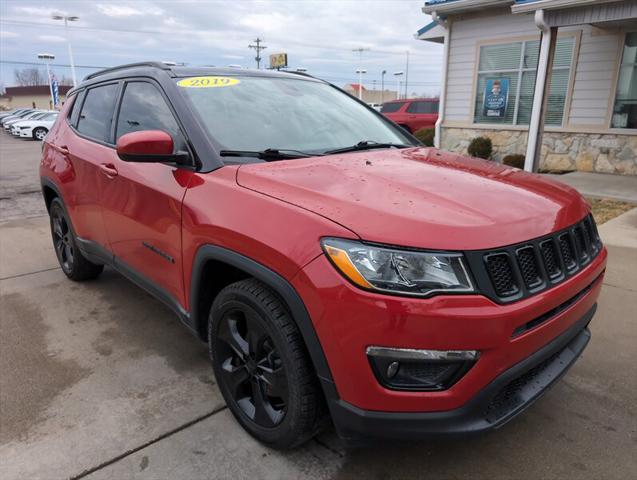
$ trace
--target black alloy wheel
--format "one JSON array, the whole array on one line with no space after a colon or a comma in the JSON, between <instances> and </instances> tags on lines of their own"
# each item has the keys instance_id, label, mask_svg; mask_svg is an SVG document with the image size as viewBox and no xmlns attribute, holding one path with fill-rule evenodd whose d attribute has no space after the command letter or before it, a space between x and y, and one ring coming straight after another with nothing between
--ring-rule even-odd
<instances>
[{"instance_id":1,"label":"black alloy wheel","mask_svg":"<svg viewBox=\"0 0 637 480\"><path fill-rule=\"evenodd\" d=\"M247 417L261 427L271 428L280 423L284 418L288 401L288 384L284 366L271 338L261 324L255 311L245 305L238 305L226 312L223 317L215 340L217 357L221 365L222 380L228 387L235 402Z\"/></svg>"},{"instance_id":2,"label":"black alloy wheel","mask_svg":"<svg viewBox=\"0 0 637 480\"><path fill-rule=\"evenodd\" d=\"M94 279L103 271L104 265L93 263L86 258L78 248L74 231L68 216L60 198L56 197L51 202L49 206L50 225L54 249L60 265L66 276L72 280L79 281Z\"/></svg>"},{"instance_id":3,"label":"black alloy wheel","mask_svg":"<svg viewBox=\"0 0 637 480\"><path fill-rule=\"evenodd\" d=\"M54 209L51 214L51 222L54 247L60 264L65 273L71 272L73 270L74 260L74 245L72 239L72 233L65 217L61 209Z\"/></svg>"},{"instance_id":4,"label":"black alloy wheel","mask_svg":"<svg viewBox=\"0 0 637 480\"><path fill-rule=\"evenodd\" d=\"M230 411L247 432L260 441L273 448L284 449L292 448L308 440L326 425L326 406L316 374L299 330L286 305L277 295L264 284L252 277L228 285L217 294L210 309L208 329L208 339L211 360L218 386Z\"/></svg>"}]
</instances>

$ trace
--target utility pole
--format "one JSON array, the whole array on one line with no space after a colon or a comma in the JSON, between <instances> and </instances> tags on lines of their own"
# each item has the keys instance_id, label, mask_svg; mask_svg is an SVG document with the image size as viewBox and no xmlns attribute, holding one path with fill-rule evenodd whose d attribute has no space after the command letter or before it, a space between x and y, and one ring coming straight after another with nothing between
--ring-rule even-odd
<instances>
[{"instance_id":1,"label":"utility pole","mask_svg":"<svg viewBox=\"0 0 637 480\"><path fill-rule=\"evenodd\" d=\"M261 68L260 67L260 62L262 58L261 59L260 53L261 51L267 48L267 46L262 46L261 44L264 40L257 37L254 41L256 43L248 45L248 48L254 49L256 51L256 55L255 59L257 64L257 69Z\"/></svg>"}]
</instances>

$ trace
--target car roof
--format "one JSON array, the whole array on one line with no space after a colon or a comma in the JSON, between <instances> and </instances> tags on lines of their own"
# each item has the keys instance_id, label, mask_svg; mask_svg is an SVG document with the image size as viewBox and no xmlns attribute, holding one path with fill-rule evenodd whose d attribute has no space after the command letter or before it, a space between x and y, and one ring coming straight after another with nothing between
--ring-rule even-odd
<instances>
[{"instance_id":1,"label":"car roof","mask_svg":"<svg viewBox=\"0 0 637 480\"><path fill-rule=\"evenodd\" d=\"M301 79L319 82L324 82L303 72L293 72L270 70L247 69L227 67L207 67L175 66L160 62L139 62L141 63L126 64L98 71L86 76L79 86L73 89L67 94L71 95L77 90L96 83L136 76L144 76L155 77L163 72L174 78L201 76L246 76L280 78Z\"/></svg>"},{"instance_id":2,"label":"car roof","mask_svg":"<svg viewBox=\"0 0 637 480\"><path fill-rule=\"evenodd\" d=\"M426 98L424 97L420 98L416 98L402 99L391 100L383 103L386 103L384 104L391 103L396 103L400 102L402 103L406 102L421 101L432 102L439 101L439 98L429 97Z\"/></svg>"}]
</instances>

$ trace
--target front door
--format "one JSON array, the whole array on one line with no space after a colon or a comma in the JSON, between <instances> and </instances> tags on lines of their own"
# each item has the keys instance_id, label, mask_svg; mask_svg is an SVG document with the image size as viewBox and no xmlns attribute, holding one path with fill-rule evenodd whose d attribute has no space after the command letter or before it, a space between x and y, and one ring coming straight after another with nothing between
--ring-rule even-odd
<instances>
[{"instance_id":1,"label":"front door","mask_svg":"<svg viewBox=\"0 0 637 480\"><path fill-rule=\"evenodd\" d=\"M160 163L134 163L115 158L112 163L113 172L107 179L102 195L103 214L112 250L117 263L128 268L178 302L181 306L185 305L182 272L181 226L182 202L192 172L188 169ZM130 81L125 84L115 130L115 141L124 134L142 130L161 130L171 134L176 150L187 150L185 139L172 112L158 86L150 81Z\"/></svg>"}]
</instances>

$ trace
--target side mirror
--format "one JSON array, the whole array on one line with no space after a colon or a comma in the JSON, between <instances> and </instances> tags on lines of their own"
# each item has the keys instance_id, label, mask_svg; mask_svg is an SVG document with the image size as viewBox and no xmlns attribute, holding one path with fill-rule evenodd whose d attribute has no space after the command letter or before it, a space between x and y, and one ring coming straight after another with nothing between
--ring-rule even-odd
<instances>
[{"instance_id":1,"label":"side mirror","mask_svg":"<svg viewBox=\"0 0 637 480\"><path fill-rule=\"evenodd\" d=\"M127 162L160 163L184 163L188 156L187 152L181 152L173 153L174 145L172 137L166 132L159 130L143 130L129 133L121 136L117 141L116 150L120 159Z\"/></svg>"}]
</instances>

